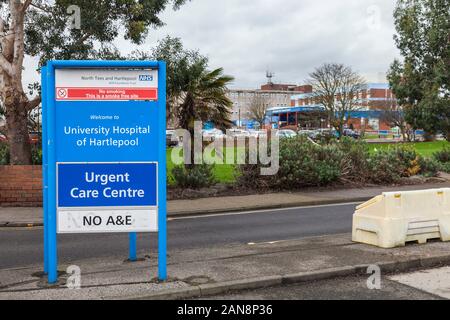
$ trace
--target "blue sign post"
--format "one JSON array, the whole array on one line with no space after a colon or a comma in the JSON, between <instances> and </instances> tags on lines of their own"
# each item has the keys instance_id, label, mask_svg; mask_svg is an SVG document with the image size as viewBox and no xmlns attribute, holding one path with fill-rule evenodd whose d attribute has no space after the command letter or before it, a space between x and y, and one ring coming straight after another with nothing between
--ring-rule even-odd
<instances>
[{"instance_id":1,"label":"blue sign post","mask_svg":"<svg viewBox=\"0 0 450 320\"><path fill-rule=\"evenodd\" d=\"M167 280L166 261L166 152L165 148L166 114L166 68L164 62L98 61L49 61L42 71L43 121L44 235L44 272L48 274L48 283L57 282L57 234L125 232L129 233L129 260L137 260L137 232L158 232L158 251L159 280Z\"/></svg>"}]
</instances>

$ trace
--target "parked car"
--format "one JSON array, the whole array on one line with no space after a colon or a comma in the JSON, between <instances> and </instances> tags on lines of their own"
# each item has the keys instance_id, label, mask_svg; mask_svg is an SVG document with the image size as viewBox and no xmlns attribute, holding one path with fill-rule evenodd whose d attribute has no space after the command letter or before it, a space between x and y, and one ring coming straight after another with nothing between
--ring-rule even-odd
<instances>
[{"instance_id":1,"label":"parked car","mask_svg":"<svg viewBox=\"0 0 450 320\"><path fill-rule=\"evenodd\" d=\"M263 137L267 137L268 134L266 130L250 130L249 132L249 136L251 137L258 138Z\"/></svg>"},{"instance_id":2,"label":"parked car","mask_svg":"<svg viewBox=\"0 0 450 320\"><path fill-rule=\"evenodd\" d=\"M344 129L343 134L343 136L350 137L356 139L360 139L361 137L360 133L357 132L353 130L349 129Z\"/></svg>"},{"instance_id":3,"label":"parked car","mask_svg":"<svg viewBox=\"0 0 450 320\"><path fill-rule=\"evenodd\" d=\"M250 134L248 131L240 129L230 129L228 130L227 131L227 136L237 138L246 138L250 136Z\"/></svg>"},{"instance_id":4,"label":"parked car","mask_svg":"<svg viewBox=\"0 0 450 320\"><path fill-rule=\"evenodd\" d=\"M174 147L178 146L180 141L179 140L177 136L176 138L175 131L173 130L166 130L166 146L169 147Z\"/></svg>"},{"instance_id":5,"label":"parked car","mask_svg":"<svg viewBox=\"0 0 450 320\"><path fill-rule=\"evenodd\" d=\"M293 138L297 136L297 133L293 130L287 129L277 130L276 135L280 138Z\"/></svg>"},{"instance_id":6,"label":"parked car","mask_svg":"<svg viewBox=\"0 0 450 320\"><path fill-rule=\"evenodd\" d=\"M322 133L318 130L300 130L298 133L299 136L304 136L308 137L312 139L315 139Z\"/></svg>"},{"instance_id":7,"label":"parked car","mask_svg":"<svg viewBox=\"0 0 450 320\"><path fill-rule=\"evenodd\" d=\"M206 130L203 130L203 137L213 141L218 138L222 138L224 137L224 133L221 130L217 129L210 129Z\"/></svg>"}]
</instances>

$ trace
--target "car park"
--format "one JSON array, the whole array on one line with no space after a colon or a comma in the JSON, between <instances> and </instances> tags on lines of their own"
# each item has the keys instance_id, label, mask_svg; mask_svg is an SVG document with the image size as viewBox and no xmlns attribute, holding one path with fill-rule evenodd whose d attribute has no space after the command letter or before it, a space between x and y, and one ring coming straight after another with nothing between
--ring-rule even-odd
<instances>
[{"instance_id":1,"label":"car park","mask_svg":"<svg viewBox=\"0 0 450 320\"><path fill-rule=\"evenodd\" d=\"M297 137L297 133L293 130L287 129L277 130L276 135L280 138L292 138Z\"/></svg>"}]
</instances>

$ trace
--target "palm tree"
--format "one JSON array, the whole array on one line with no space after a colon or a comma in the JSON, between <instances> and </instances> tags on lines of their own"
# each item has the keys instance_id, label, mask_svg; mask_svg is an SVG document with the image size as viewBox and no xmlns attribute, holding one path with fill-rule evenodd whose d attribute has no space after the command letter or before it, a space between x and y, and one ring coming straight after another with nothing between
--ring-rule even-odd
<instances>
[{"instance_id":1,"label":"palm tree","mask_svg":"<svg viewBox=\"0 0 450 320\"><path fill-rule=\"evenodd\" d=\"M189 130L192 135L194 128L194 121L211 121L218 129L225 130L231 127L232 123L230 119L231 114L232 102L227 96L227 85L232 82L235 78L223 74L223 69L219 68L212 71L207 70L203 64L199 63L191 66L188 71L188 78L185 84L185 88L182 95L181 104L178 110L178 117L181 128Z\"/></svg>"},{"instance_id":2,"label":"palm tree","mask_svg":"<svg viewBox=\"0 0 450 320\"><path fill-rule=\"evenodd\" d=\"M232 82L235 78L223 74L223 69L219 68L212 71L207 70L206 66L201 60L197 63L194 63L187 68L185 73L184 86L180 99L181 103L178 109L178 118L180 127L187 130L191 133L191 139L194 139L194 133L195 121L200 121L204 122L211 121L219 129L224 131L233 125L230 118L231 114L232 101L227 96L227 85ZM192 149L190 157L192 165L194 163L194 147ZM191 165L185 165L185 169L192 169Z\"/></svg>"}]
</instances>

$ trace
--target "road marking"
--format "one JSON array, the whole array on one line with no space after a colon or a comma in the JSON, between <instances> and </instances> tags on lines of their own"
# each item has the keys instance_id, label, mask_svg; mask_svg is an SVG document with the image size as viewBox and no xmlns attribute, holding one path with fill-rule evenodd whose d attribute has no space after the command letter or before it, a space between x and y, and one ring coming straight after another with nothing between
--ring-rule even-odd
<instances>
[{"instance_id":1,"label":"road marking","mask_svg":"<svg viewBox=\"0 0 450 320\"><path fill-rule=\"evenodd\" d=\"M249 246L262 245L272 245L281 243L291 241L293 240L277 240L279 241L262 242L257 242L259 243L253 242L249 242L248 244ZM294 240L296 240L295 238Z\"/></svg>"},{"instance_id":2,"label":"road marking","mask_svg":"<svg viewBox=\"0 0 450 320\"><path fill-rule=\"evenodd\" d=\"M182 217L174 218L169 218L168 221L185 220L191 219L206 218L214 217L233 216L264 213L271 213L275 212L292 210L305 209L317 208L334 207L340 206L357 205L362 204L362 202L351 202L347 203L331 204L320 205L304 206L288 208L281 208L257 210L251 211L233 212L213 214Z\"/></svg>"}]
</instances>

